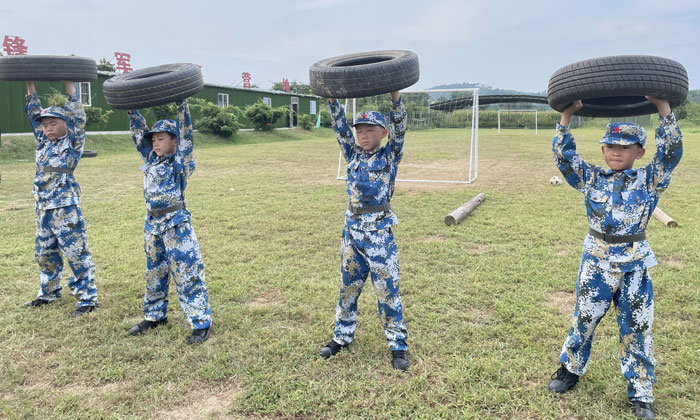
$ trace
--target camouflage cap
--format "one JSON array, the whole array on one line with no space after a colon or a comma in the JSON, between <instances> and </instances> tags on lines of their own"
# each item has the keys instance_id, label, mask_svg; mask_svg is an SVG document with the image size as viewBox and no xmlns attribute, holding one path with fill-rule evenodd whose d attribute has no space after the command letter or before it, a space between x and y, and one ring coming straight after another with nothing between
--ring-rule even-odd
<instances>
[{"instance_id":1,"label":"camouflage cap","mask_svg":"<svg viewBox=\"0 0 700 420\"><path fill-rule=\"evenodd\" d=\"M632 123L621 122L619 123L611 123L607 125L605 134L599 143L610 144L625 145L638 144L642 147L644 147L646 136L645 130L642 126Z\"/></svg>"},{"instance_id":2,"label":"camouflage cap","mask_svg":"<svg viewBox=\"0 0 700 420\"><path fill-rule=\"evenodd\" d=\"M59 118L65 121L67 118L64 108L59 107L55 106L50 106L50 107L42 109L41 113L34 120L40 122L42 118L46 117L50 117Z\"/></svg>"},{"instance_id":3,"label":"camouflage cap","mask_svg":"<svg viewBox=\"0 0 700 420\"><path fill-rule=\"evenodd\" d=\"M158 121L154 124L149 132L144 135L145 139L151 140L154 133L165 132L170 133L176 137L178 137L177 128L175 121L167 119Z\"/></svg>"},{"instance_id":4,"label":"camouflage cap","mask_svg":"<svg viewBox=\"0 0 700 420\"><path fill-rule=\"evenodd\" d=\"M381 113L377 111L366 111L356 115L353 127L359 124L378 125L386 129L386 120L385 116Z\"/></svg>"}]
</instances>

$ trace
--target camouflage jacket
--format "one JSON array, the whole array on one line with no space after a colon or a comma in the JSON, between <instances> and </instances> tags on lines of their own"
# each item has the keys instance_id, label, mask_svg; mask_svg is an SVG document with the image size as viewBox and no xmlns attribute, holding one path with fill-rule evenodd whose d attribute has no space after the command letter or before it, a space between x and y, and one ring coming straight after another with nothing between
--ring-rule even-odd
<instances>
[{"instance_id":1,"label":"camouflage jacket","mask_svg":"<svg viewBox=\"0 0 700 420\"><path fill-rule=\"evenodd\" d=\"M37 171L34 178L33 193L38 209L46 210L80 204L80 187L74 175L60 172L44 172L39 169L45 167L54 167L75 170L82 155L85 138L85 127L86 119L84 110L77 94L69 97L65 105L67 131L66 135L53 142L43 133L40 122L34 119L41 114L42 108L38 95L35 93L27 96L26 113L32 126L34 135L38 142L35 156Z\"/></svg>"},{"instance_id":2,"label":"camouflage jacket","mask_svg":"<svg viewBox=\"0 0 700 420\"><path fill-rule=\"evenodd\" d=\"M586 163L576 152L576 146L568 125L558 124L553 142L553 154L556 165L570 185L584 194L589 226L596 231L616 235L631 235L644 232L662 193L669 185L672 171L680 161L682 154L682 136L674 115L661 118L655 137L657 151L650 164L641 168L632 168L616 173L610 169L606 169ZM583 251L583 258L592 258L598 262L598 266L609 271L624 272L632 271L637 267L650 268L658 263L647 240L618 244L611 244L588 234L584 240Z\"/></svg>"},{"instance_id":3,"label":"camouflage jacket","mask_svg":"<svg viewBox=\"0 0 700 420\"><path fill-rule=\"evenodd\" d=\"M366 207L379 205L389 202L393 194L398 167L403 155L404 138L406 129L406 112L403 101L399 99L397 103L392 103L392 110L390 114L388 140L387 144L369 152L364 151L360 146L355 144L355 139L352 131L347 122L344 110L337 101L330 104L331 116L337 139L347 162L347 169L346 190L349 197L349 204L354 207ZM345 223L347 227L359 230L371 231L388 228L398 223L397 217L393 210L353 215L348 208L345 215Z\"/></svg>"},{"instance_id":4,"label":"camouflage jacket","mask_svg":"<svg viewBox=\"0 0 700 420\"><path fill-rule=\"evenodd\" d=\"M136 110L129 112L131 134L137 150L145 164L140 167L144 173L144 196L147 209L151 211L164 209L180 203L185 203L185 191L188 179L195 169L195 164L193 156L193 130L188 103L186 99L177 104L177 117L176 124L179 135L176 151L171 155L158 157L153 150L152 141L143 136L149 131L145 118ZM145 219L145 231L157 235L179 224L190 220L190 213L185 208L156 217L147 213Z\"/></svg>"}]
</instances>

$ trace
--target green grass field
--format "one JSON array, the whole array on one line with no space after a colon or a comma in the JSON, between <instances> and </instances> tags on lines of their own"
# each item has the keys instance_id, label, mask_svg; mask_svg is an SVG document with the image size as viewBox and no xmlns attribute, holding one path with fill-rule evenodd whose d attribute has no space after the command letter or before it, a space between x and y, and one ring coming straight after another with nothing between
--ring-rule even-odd
<instances>
[{"instance_id":1,"label":"green grass field","mask_svg":"<svg viewBox=\"0 0 700 420\"><path fill-rule=\"evenodd\" d=\"M340 236L347 199L342 181L335 180L339 151L331 130L310 132L291 130L268 133L240 133L235 143L195 134L196 171L188 183L187 202L204 257L213 319L213 337L201 347L185 344L190 332L171 287L169 324L139 337L127 337L128 328L141 320L145 269L141 162L128 136L93 136L85 148L99 151L99 157L82 161L77 171L90 246L96 265L100 309L75 321L68 318L76 302L66 289L60 302L33 310L22 307L38 290L38 267L34 260L34 203L31 192L34 169L31 138L4 137L0 153L0 277L3 283L0 318L0 419L167 418L314 419L320 418L577 419L632 419L626 400L626 382L619 368L620 348L614 311L604 318L598 329L587 374L569 394L554 397L546 391L573 313L575 282L587 225L582 195L568 186L551 187L549 177L558 174L551 157L552 130L480 131L479 178L471 185L398 183L392 204L401 222L395 229L401 264L401 283L412 365L407 373L395 372L379 321L373 288L368 284L360 300L358 331L350 349L325 362L316 351L331 338L339 285ZM700 418L700 335L700 263L700 132L685 132L685 155L659 205L681 225L673 230L652 219L647 234L660 264L651 270L655 288L656 413L663 419ZM465 130L409 131L399 178L465 179L468 142ZM598 142L602 129L574 130L582 156L593 163L603 164ZM486 201L459 226L445 227L443 216L480 192L486 192ZM652 140L641 164L649 162L654 151Z\"/></svg>"}]
</instances>

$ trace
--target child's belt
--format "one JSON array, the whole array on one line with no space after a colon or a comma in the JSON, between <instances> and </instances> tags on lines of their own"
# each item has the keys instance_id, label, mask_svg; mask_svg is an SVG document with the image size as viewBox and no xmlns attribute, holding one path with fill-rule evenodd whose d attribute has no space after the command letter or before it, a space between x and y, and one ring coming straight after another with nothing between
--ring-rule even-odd
<instances>
[{"instance_id":1,"label":"child's belt","mask_svg":"<svg viewBox=\"0 0 700 420\"><path fill-rule=\"evenodd\" d=\"M160 217L169 213L171 213L181 209L185 209L186 208L184 203L179 203L172 206L162 209L152 210L148 210L148 214L152 216L153 217Z\"/></svg>"},{"instance_id":2,"label":"child's belt","mask_svg":"<svg viewBox=\"0 0 700 420\"><path fill-rule=\"evenodd\" d=\"M390 211L391 207L389 202L383 204L374 206L360 207L355 207L349 204L349 210L353 215L357 215L382 211Z\"/></svg>"},{"instance_id":3,"label":"child's belt","mask_svg":"<svg viewBox=\"0 0 700 420\"><path fill-rule=\"evenodd\" d=\"M45 166L44 167L40 166L38 167L37 168L37 173L42 172L58 172L73 175L74 170L72 169L55 167Z\"/></svg>"},{"instance_id":4,"label":"child's belt","mask_svg":"<svg viewBox=\"0 0 700 420\"><path fill-rule=\"evenodd\" d=\"M589 230L589 234L594 237L602 240L606 242L615 244L620 243L627 243L641 241L646 239L645 231L640 233L632 235L613 235L599 232L591 228Z\"/></svg>"}]
</instances>

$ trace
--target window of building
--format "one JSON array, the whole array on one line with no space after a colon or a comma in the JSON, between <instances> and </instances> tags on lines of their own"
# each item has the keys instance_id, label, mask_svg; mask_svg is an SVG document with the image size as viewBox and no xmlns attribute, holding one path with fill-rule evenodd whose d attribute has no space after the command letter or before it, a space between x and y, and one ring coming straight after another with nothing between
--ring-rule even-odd
<instances>
[{"instance_id":1,"label":"window of building","mask_svg":"<svg viewBox=\"0 0 700 420\"><path fill-rule=\"evenodd\" d=\"M316 110L316 101L312 100L310 102L310 113L311 115L315 115L317 111Z\"/></svg>"},{"instance_id":2,"label":"window of building","mask_svg":"<svg viewBox=\"0 0 700 420\"><path fill-rule=\"evenodd\" d=\"M74 83L76 90L81 102L85 106L91 106L91 86L89 82L77 82Z\"/></svg>"},{"instance_id":3,"label":"window of building","mask_svg":"<svg viewBox=\"0 0 700 420\"><path fill-rule=\"evenodd\" d=\"M263 97L262 100L263 98L263 103L264 103L269 106L272 106L271 99L270 97Z\"/></svg>"},{"instance_id":4,"label":"window of building","mask_svg":"<svg viewBox=\"0 0 700 420\"><path fill-rule=\"evenodd\" d=\"M222 93L218 93L218 106L221 107L227 107L229 104L229 95L227 94Z\"/></svg>"}]
</instances>

